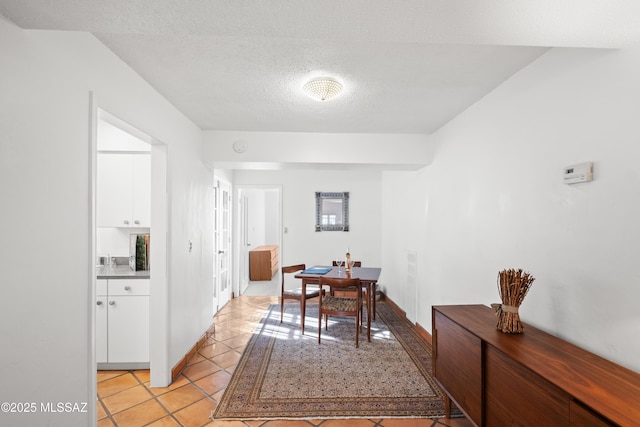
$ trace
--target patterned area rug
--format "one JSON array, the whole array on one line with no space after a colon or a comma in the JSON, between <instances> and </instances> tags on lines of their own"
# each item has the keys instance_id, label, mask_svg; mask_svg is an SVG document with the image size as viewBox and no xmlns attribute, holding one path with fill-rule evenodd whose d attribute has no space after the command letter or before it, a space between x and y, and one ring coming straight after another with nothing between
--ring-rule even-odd
<instances>
[{"instance_id":1,"label":"patterned area rug","mask_svg":"<svg viewBox=\"0 0 640 427\"><path fill-rule=\"evenodd\" d=\"M329 330L323 328L321 344L317 343L317 304L307 304L304 337L300 333L298 303L285 304L284 321L280 323L280 306L274 304L267 311L259 327L249 342L213 415L213 419L239 420L258 419L366 418L442 417L444 413L442 395L431 376L431 350L406 320L400 317L383 301L377 304L377 320L372 322L371 342L367 342L365 326L360 337L360 348L355 348L355 327L353 318L330 317Z\"/></svg>"}]
</instances>

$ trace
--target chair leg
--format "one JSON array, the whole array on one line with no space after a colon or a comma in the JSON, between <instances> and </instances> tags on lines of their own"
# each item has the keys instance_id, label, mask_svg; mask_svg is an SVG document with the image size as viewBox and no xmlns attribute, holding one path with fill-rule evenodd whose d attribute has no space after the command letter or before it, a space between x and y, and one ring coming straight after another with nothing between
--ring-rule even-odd
<instances>
[{"instance_id":1,"label":"chair leg","mask_svg":"<svg viewBox=\"0 0 640 427\"><path fill-rule=\"evenodd\" d=\"M321 309L321 305L320 303L318 310L319 310L318 319L318 342L320 345L321 337L321 330L322 316Z\"/></svg>"},{"instance_id":2,"label":"chair leg","mask_svg":"<svg viewBox=\"0 0 640 427\"><path fill-rule=\"evenodd\" d=\"M281 309L280 316L280 323L284 322L283 321L283 316L284 302L284 298L281 297L280 300Z\"/></svg>"},{"instance_id":3,"label":"chair leg","mask_svg":"<svg viewBox=\"0 0 640 427\"><path fill-rule=\"evenodd\" d=\"M371 316L372 318L371 312L371 308L368 304L367 307L367 338L368 342L371 342Z\"/></svg>"},{"instance_id":4,"label":"chair leg","mask_svg":"<svg viewBox=\"0 0 640 427\"><path fill-rule=\"evenodd\" d=\"M359 323L359 318L357 314L356 314L355 318L356 322L356 348L359 348L359 334L360 328L358 324Z\"/></svg>"},{"instance_id":5,"label":"chair leg","mask_svg":"<svg viewBox=\"0 0 640 427\"><path fill-rule=\"evenodd\" d=\"M303 297L301 297L300 302L301 322L301 334L304 335L305 317L306 299Z\"/></svg>"}]
</instances>

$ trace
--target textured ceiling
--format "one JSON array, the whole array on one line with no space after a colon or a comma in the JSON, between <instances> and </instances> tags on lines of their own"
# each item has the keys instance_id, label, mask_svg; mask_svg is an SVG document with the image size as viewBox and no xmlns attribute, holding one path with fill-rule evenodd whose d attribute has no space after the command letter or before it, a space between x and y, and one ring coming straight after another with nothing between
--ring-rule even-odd
<instances>
[{"instance_id":1,"label":"textured ceiling","mask_svg":"<svg viewBox=\"0 0 640 427\"><path fill-rule=\"evenodd\" d=\"M92 0L0 0L0 13L23 28L91 32L202 129L256 131L399 133L429 133L433 132L553 46L615 48L640 41L640 2L633 0L610 1L572 0L483 0L447 1L437 0L304 0L288 1L266 0L115 0L107 2ZM332 101L321 103L306 98L301 87L308 79L325 73L340 79L347 91Z\"/></svg>"}]
</instances>

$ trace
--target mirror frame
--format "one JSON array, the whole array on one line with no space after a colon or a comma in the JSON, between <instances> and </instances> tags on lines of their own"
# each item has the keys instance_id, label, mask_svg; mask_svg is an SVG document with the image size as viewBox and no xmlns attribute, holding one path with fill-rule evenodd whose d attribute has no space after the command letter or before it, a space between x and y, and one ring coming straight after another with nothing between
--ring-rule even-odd
<instances>
[{"instance_id":1,"label":"mirror frame","mask_svg":"<svg viewBox=\"0 0 640 427\"><path fill-rule=\"evenodd\" d=\"M316 204L316 223L315 230L316 232L325 231L338 231L349 232L349 192L315 192ZM329 225L322 225L322 203L324 199L338 199L342 200L342 207L343 221L341 224Z\"/></svg>"}]
</instances>

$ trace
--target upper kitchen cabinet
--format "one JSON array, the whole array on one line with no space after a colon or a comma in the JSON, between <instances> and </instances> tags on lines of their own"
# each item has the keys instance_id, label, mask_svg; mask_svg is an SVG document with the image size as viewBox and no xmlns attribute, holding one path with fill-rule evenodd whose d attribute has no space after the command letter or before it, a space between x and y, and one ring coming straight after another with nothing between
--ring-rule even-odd
<instances>
[{"instance_id":1,"label":"upper kitchen cabinet","mask_svg":"<svg viewBox=\"0 0 640 427\"><path fill-rule=\"evenodd\" d=\"M103 152L98 154L97 163L97 227L150 227L150 182L151 164L150 153L115 153Z\"/></svg>"}]
</instances>

